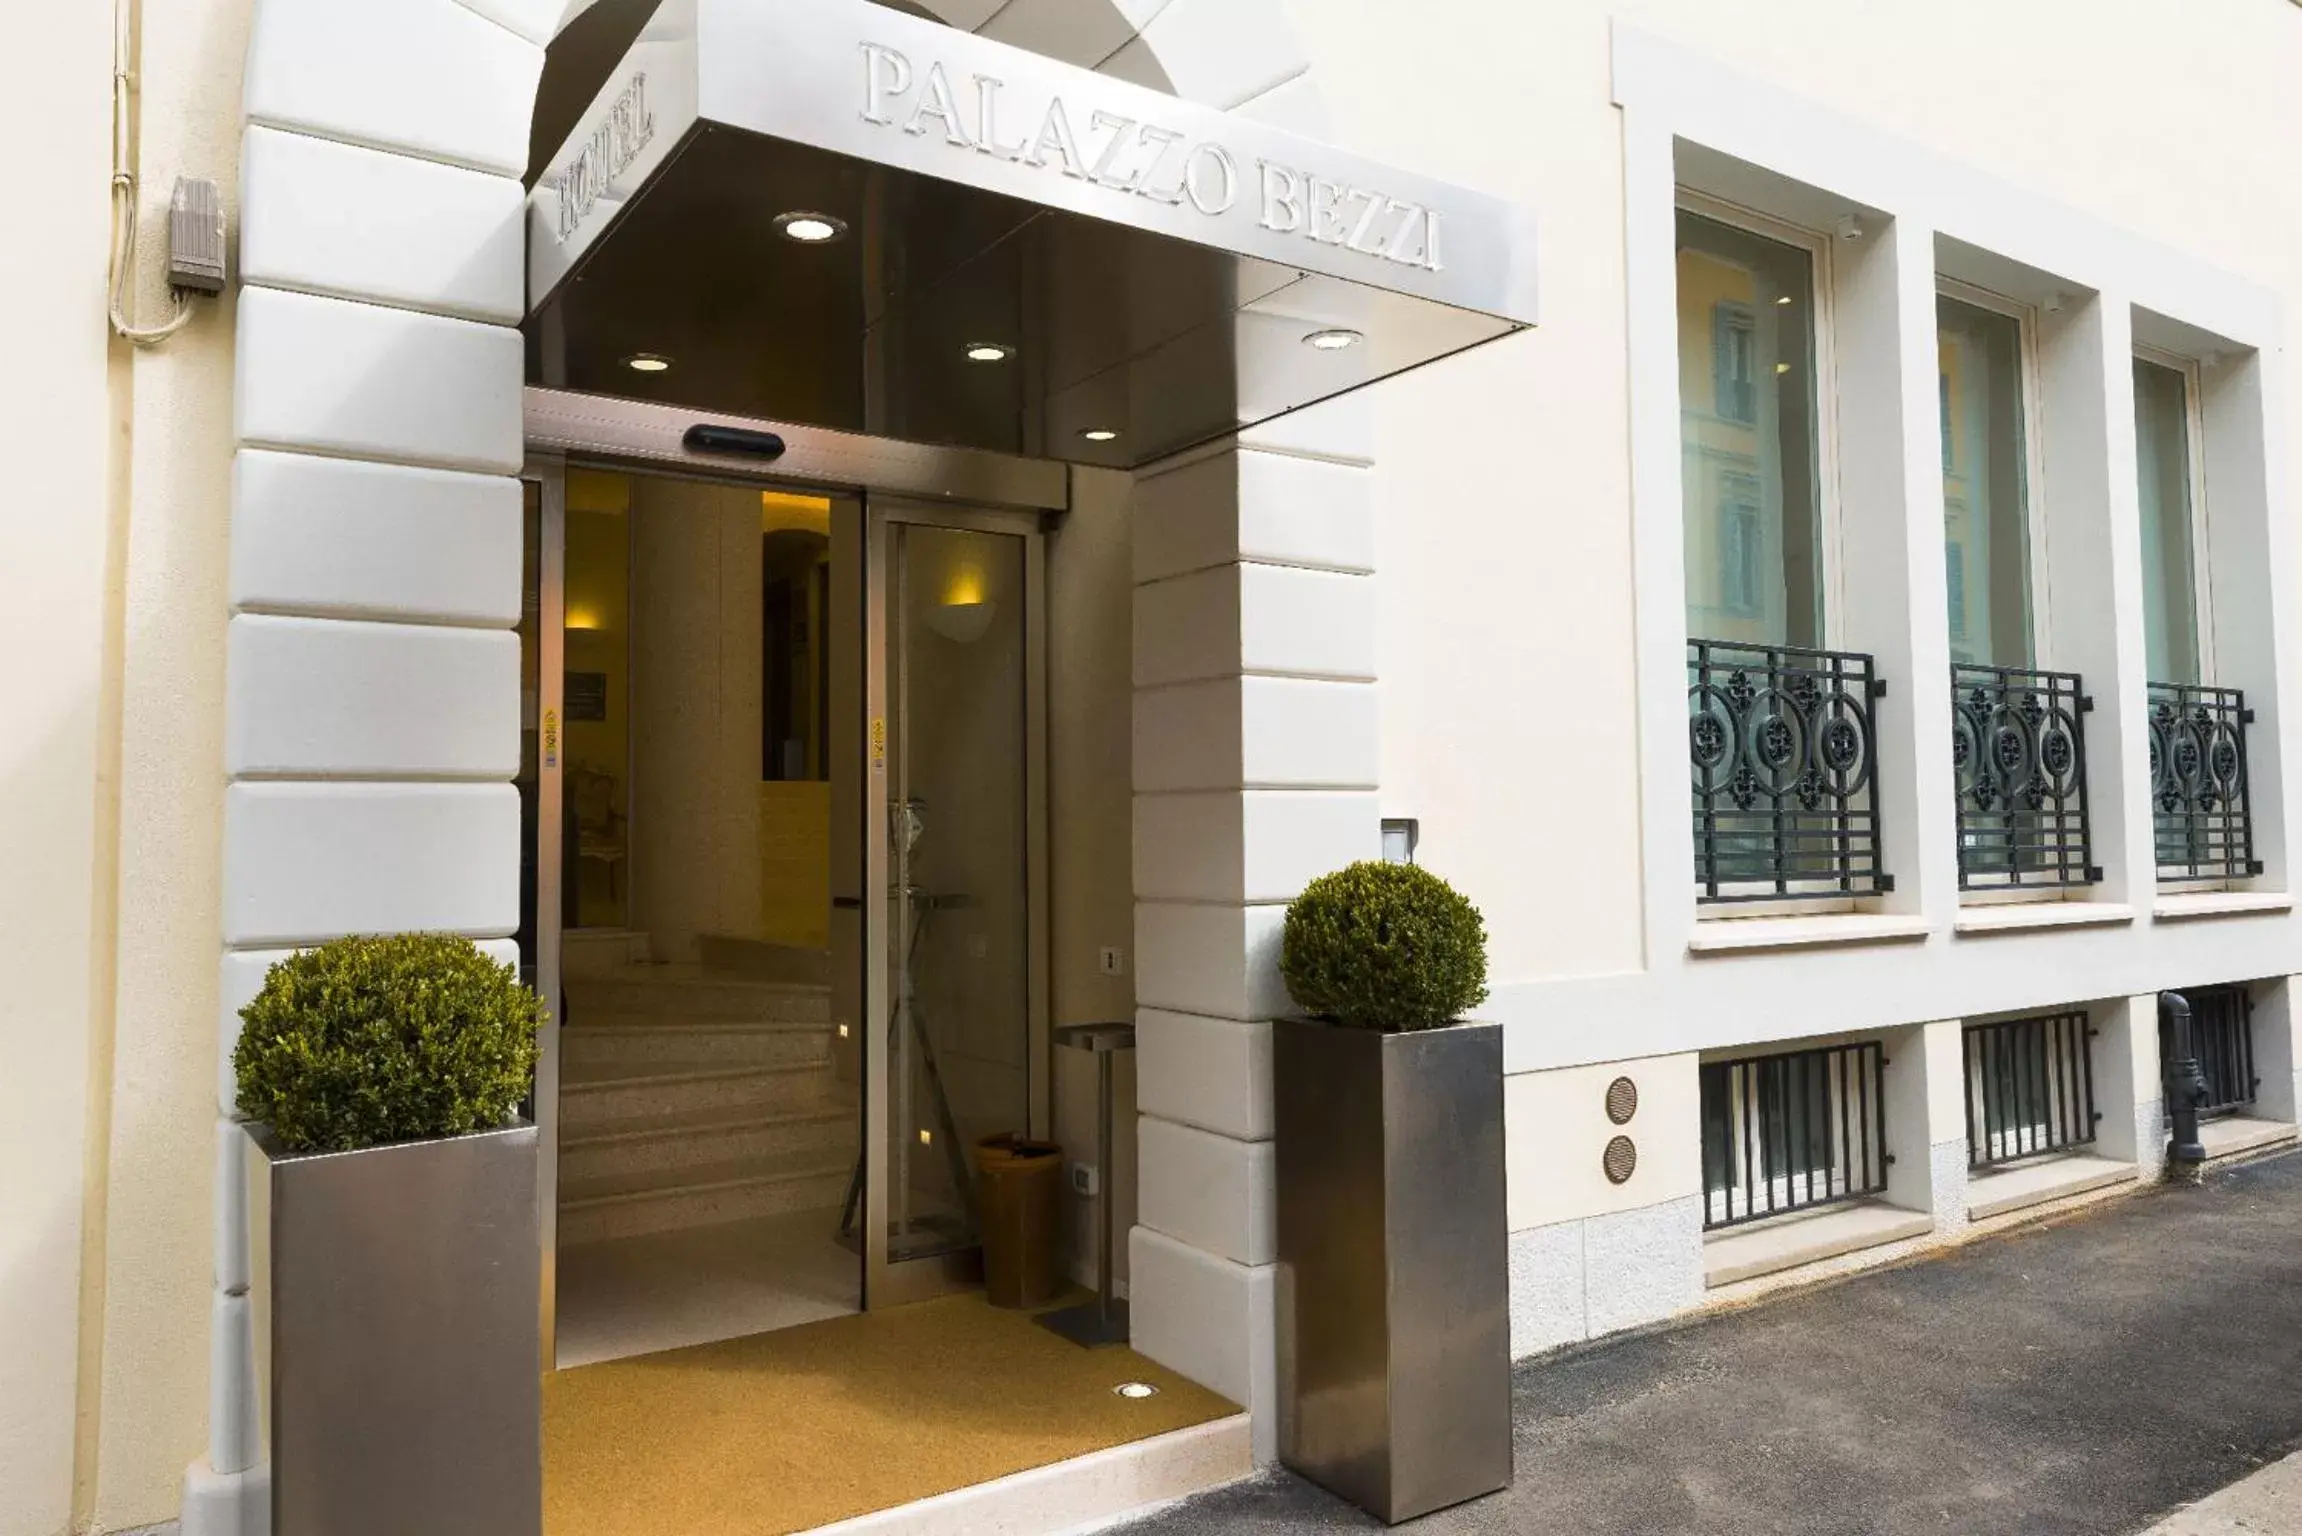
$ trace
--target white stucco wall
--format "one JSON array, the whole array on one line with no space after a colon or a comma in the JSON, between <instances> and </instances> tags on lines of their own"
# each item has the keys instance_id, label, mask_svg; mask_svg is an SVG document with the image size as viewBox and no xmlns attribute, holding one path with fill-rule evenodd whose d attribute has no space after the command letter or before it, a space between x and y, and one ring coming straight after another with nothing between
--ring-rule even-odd
<instances>
[{"instance_id":1,"label":"white stucco wall","mask_svg":"<svg viewBox=\"0 0 2302 1536\"><path fill-rule=\"evenodd\" d=\"M118 589L113 443L116 411L102 319L111 121L102 88L112 55L109 19L101 7L77 6L38 20L32 44L45 65L19 82L27 120L41 123L40 153L26 155L16 173L18 205L42 216L11 221L26 237L0 242L0 283L15 296L9 342L18 362L0 388L0 449L11 468L9 505L0 515L0 648L12 704L0 751L0 969L10 980L0 999L0 1347L0 1534L54 1536L72 1518L84 1251L101 1256L101 1205L87 1204L104 1171L90 1165L91 1141L103 1125L101 1074L108 1057L110 968L96 957L110 926L111 752L117 736L109 678L117 664L112 601Z\"/></svg>"},{"instance_id":2,"label":"white stucco wall","mask_svg":"<svg viewBox=\"0 0 2302 1536\"><path fill-rule=\"evenodd\" d=\"M1719 1017L1759 1030L1767 994L1901 999L1890 969L1922 976L1926 947L1737 958L1728 1001L1706 1009L1647 983L1634 649L1623 119L1610 94L1610 24L1623 16L1759 79L2252 282L2302 314L2302 198L2289 163L2302 134L2302 11L2274 0L2234 0L2207 13L2176 0L1907 3L1863 10L1821 0L1433 0L1325 6L1296 0L1287 9L1346 146L1523 200L1543 216L1544 326L1534 334L1381 387L1372 417L1379 541L1383 804L1423 822L1422 860L1462 884L1486 910L1521 1067L1686 1055ZM13 33L42 148L20 158L19 207L38 208L37 239L0 246L14 338L38 366L12 369L0 422L18 479L0 566L0 614L21 679L0 756L7 792L0 928L12 984L0 1001L0 1139L0 1536L47 1536L73 1517L113 1530L173 1515L184 1468L206 1445L221 860L232 304L216 304L164 351L128 360L101 331L110 38L103 6L29 6ZM143 15L141 143L148 228L179 173L236 184L247 0L184 0ZM2076 933L1996 938L1973 984L2002 1005L2096 989L2097 956L2155 952L2199 975L2272 975L2302 969L2290 917L2199 920L2124 942ZM1106 898L1059 966L1058 997L1095 1016L1126 995L1078 969L1093 945L1126 942L1126 914ZM1532 1113L1514 1119L1514 1167L1592 1155L1580 1140L1546 1148ZM2302 390L2286 390L2272 430L2302 440ZM1289 77L1254 81L1278 116L1292 98ZM1552 1196L1515 1191L1514 1212L1550 1220ZM1672 1210L1678 1184L1609 1221ZM1904 1024L1946 1016L1929 998L1909 997ZM1086 669L1124 687L1126 667ZM1195 11L1157 24L1179 36Z\"/></svg>"}]
</instances>

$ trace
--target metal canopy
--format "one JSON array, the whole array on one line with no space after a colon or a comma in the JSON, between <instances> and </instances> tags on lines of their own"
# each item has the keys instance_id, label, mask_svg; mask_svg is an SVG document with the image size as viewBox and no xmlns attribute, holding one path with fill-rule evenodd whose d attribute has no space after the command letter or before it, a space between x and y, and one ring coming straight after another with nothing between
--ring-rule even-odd
<instances>
[{"instance_id":1,"label":"metal canopy","mask_svg":"<svg viewBox=\"0 0 2302 1536\"><path fill-rule=\"evenodd\" d=\"M885 436L1124 468L1139 466L1535 323L1532 219L1500 200L1366 162L1321 144L860 0L664 0L532 190L529 204L530 378L540 384ZM657 373L630 369L633 357L668 359Z\"/></svg>"}]
</instances>

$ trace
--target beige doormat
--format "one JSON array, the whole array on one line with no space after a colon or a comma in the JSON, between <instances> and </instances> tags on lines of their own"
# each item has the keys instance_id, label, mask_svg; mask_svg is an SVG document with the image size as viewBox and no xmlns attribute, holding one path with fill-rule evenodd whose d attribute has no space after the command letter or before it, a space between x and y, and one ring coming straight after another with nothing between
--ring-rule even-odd
<instances>
[{"instance_id":1,"label":"beige doormat","mask_svg":"<svg viewBox=\"0 0 2302 1536\"><path fill-rule=\"evenodd\" d=\"M544 1485L546 1536L783 1536L1232 1415L1235 1405L1122 1347L1085 1351L972 1294L811 1324L770 1334L547 1374L544 1383ZM1152 1398L1122 1399L1112 1389L1137 1380L1159 1388Z\"/></svg>"}]
</instances>

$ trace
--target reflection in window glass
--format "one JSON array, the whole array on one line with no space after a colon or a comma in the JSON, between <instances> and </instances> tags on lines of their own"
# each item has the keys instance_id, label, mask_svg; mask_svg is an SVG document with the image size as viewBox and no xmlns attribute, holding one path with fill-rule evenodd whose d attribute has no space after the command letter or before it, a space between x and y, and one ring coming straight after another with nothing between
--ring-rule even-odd
<instances>
[{"instance_id":1,"label":"reflection in window glass","mask_svg":"<svg viewBox=\"0 0 2302 1536\"><path fill-rule=\"evenodd\" d=\"M1803 249L1681 210L1677 223L1678 310L1688 634L1694 638L1764 644L1823 644L1821 525L1816 403L1813 257Z\"/></svg>"},{"instance_id":2,"label":"reflection in window glass","mask_svg":"<svg viewBox=\"0 0 2302 1536\"><path fill-rule=\"evenodd\" d=\"M2195 578L2190 419L2187 379L2182 371L2137 358L2133 366L2143 557L2144 613L2148 677L2153 682L2192 683L2201 681Z\"/></svg>"},{"instance_id":3,"label":"reflection in window glass","mask_svg":"<svg viewBox=\"0 0 2302 1536\"><path fill-rule=\"evenodd\" d=\"M1952 656L1955 661L2010 667L2029 667L2033 660L2021 328L2016 318L1943 296L1937 302L1948 597Z\"/></svg>"}]
</instances>

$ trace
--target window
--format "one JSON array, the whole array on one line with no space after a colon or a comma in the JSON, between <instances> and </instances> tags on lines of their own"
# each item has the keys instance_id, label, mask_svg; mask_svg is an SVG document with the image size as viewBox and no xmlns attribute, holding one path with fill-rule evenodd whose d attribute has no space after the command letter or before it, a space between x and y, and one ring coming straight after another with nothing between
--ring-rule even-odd
<instances>
[{"instance_id":1,"label":"window","mask_svg":"<svg viewBox=\"0 0 2302 1536\"><path fill-rule=\"evenodd\" d=\"M1969 1026L1963 1030L1970 1167L1978 1168L2089 1144L2096 1140L2099 1118L2094 1107L2094 1076L2091 1055L2092 1025L2082 1010Z\"/></svg>"},{"instance_id":2,"label":"window","mask_svg":"<svg viewBox=\"0 0 2302 1536\"><path fill-rule=\"evenodd\" d=\"M1823 526L1818 422L1817 255L1809 248L1682 208L1676 222L1688 638L1814 647L1825 645Z\"/></svg>"},{"instance_id":3,"label":"window","mask_svg":"<svg viewBox=\"0 0 2302 1536\"><path fill-rule=\"evenodd\" d=\"M2191 1007L2191 1046L2201 1070L2206 1092L2199 1106L2202 1116L2221 1116L2245 1111L2255 1102L2260 1084L2253 1050L2250 990L2244 983L2183 989L2181 993ZM2172 1076L2178 1042L2174 1030L2161 1023L2161 1065L2163 1075Z\"/></svg>"},{"instance_id":4,"label":"window","mask_svg":"<svg viewBox=\"0 0 2302 1536\"><path fill-rule=\"evenodd\" d=\"M1967 588L1963 542L1953 539L1946 542L1945 554L1948 597L1948 618L1954 656L1961 656L1967 648L1964 644L1968 636Z\"/></svg>"},{"instance_id":5,"label":"window","mask_svg":"<svg viewBox=\"0 0 2302 1536\"><path fill-rule=\"evenodd\" d=\"M1683 193L1675 221L1682 502L1680 509L1686 593L1688 724L1697 899L1701 905L1787 901L1841 905L1893 889L1880 849L1874 721L1881 688L1872 656L1833 651L1828 616L1838 569L1831 544L1826 309L1829 239L1690 193Z\"/></svg>"},{"instance_id":6,"label":"window","mask_svg":"<svg viewBox=\"0 0 2302 1536\"><path fill-rule=\"evenodd\" d=\"M1713 305L1714 393L1716 413L1723 421L1751 425L1757 422L1757 398L1754 360L1756 346L1753 317L1749 305L1736 301L1721 301Z\"/></svg>"},{"instance_id":7,"label":"window","mask_svg":"<svg viewBox=\"0 0 2302 1536\"><path fill-rule=\"evenodd\" d=\"M1871 1042L1704 1063L1698 1070L1706 1228L1715 1228L1884 1191L1887 1174L1883 1091L1884 1053L1881 1044Z\"/></svg>"},{"instance_id":8,"label":"window","mask_svg":"<svg viewBox=\"0 0 2302 1536\"><path fill-rule=\"evenodd\" d=\"M2193 684L2205 681L2196 542L2198 511L2195 478L2195 381L2189 368L2139 356L2133 364L2143 561L2144 623L2148 676L2153 683Z\"/></svg>"},{"instance_id":9,"label":"window","mask_svg":"<svg viewBox=\"0 0 2302 1536\"><path fill-rule=\"evenodd\" d=\"M2024 321L2018 316L1945 294L1938 298L1938 340L1949 618L1953 661L2003 667L2026 668L2034 661L2034 614L2028 514L2029 500Z\"/></svg>"},{"instance_id":10,"label":"window","mask_svg":"<svg viewBox=\"0 0 2302 1536\"><path fill-rule=\"evenodd\" d=\"M1742 615L1758 615L1765 604L1764 567L1764 540L1758 482L1747 476L1730 474L1722 477L1722 503L1720 508L1721 590L1723 606Z\"/></svg>"}]
</instances>

